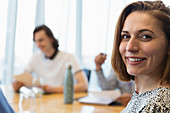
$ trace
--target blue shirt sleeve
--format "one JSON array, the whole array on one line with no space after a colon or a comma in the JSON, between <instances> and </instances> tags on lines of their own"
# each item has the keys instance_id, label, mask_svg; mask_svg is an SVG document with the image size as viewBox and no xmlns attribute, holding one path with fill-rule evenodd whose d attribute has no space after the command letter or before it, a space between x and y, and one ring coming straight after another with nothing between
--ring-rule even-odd
<instances>
[{"instance_id":1,"label":"blue shirt sleeve","mask_svg":"<svg viewBox=\"0 0 170 113\"><path fill-rule=\"evenodd\" d=\"M0 88L0 113L14 113L13 109L11 108L3 94L2 90Z\"/></svg>"}]
</instances>

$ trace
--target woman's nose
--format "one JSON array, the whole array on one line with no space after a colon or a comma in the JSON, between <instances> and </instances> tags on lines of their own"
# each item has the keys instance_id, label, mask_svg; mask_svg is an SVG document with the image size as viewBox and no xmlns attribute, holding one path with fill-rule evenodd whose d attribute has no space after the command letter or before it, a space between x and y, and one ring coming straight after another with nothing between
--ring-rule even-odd
<instances>
[{"instance_id":1,"label":"woman's nose","mask_svg":"<svg viewBox=\"0 0 170 113\"><path fill-rule=\"evenodd\" d=\"M127 44L126 49L126 51L131 52L138 52L139 50L139 40L136 38L135 37L131 37Z\"/></svg>"}]
</instances>

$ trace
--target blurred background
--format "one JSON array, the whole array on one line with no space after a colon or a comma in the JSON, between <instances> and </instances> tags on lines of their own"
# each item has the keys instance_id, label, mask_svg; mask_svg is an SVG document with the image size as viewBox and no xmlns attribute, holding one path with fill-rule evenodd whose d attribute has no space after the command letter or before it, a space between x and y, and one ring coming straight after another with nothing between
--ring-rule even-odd
<instances>
[{"instance_id":1,"label":"blurred background","mask_svg":"<svg viewBox=\"0 0 170 113\"><path fill-rule=\"evenodd\" d=\"M112 49L114 37L114 31L115 25L121 10L128 4L137 0L0 0L0 81L5 84L10 83L12 79L12 75L20 74L20 73L24 72L25 67L31 58L33 52L38 51L33 41L33 31L36 26L43 24L47 25L51 29L54 34L55 38L59 39L59 49L73 54L76 56L83 68L94 70L95 68L94 58L101 52L108 54L107 59L103 67L106 74L109 73L111 67L110 60ZM170 5L170 0L162 0L166 5Z\"/></svg>"}]
</instances>

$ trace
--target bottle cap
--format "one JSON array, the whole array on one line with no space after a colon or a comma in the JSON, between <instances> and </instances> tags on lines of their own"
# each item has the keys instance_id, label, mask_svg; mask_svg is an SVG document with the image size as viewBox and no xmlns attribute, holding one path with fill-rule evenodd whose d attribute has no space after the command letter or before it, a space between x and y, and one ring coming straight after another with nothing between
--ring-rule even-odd
<instances>
[{"instance_id":1,"label":"bottle cap","mask_svg":"<svg viewBox=\"0 0 170 113\"><path fill-rule=\"evenodd\" d=\"M67 63L66 66L66 68L71 69L72 69L72 64L71 63Z\"/></svg>"}]
</instances>

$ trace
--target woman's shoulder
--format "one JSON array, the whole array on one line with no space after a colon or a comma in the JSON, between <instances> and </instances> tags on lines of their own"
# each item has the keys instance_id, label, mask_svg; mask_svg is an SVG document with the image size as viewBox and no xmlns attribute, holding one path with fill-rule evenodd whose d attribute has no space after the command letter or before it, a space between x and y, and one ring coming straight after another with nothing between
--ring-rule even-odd
<instances>
[{"instance_id":1,"label":"woman's shoulder","mask_svg":"<svg viewBox=\"0 0 170 113\"><path fill-rule=\"evenodd\" d=\"M155 92L155 97L157 97L156 100L156 102L160 102L164 103L169 102L168 104L170 105L170 88L164 87L160 87L156 89L158 90L156 91Z\"/></svg>"},{"instance_id":2,"label":"woman's shoulder","mask_svg":"<svg viewBox=\"0 0 170 113\"><path fill-rule=\"evenodd\" d=\"M154 113L170 113L170 108L164 104L163 105L151 104L150 105L144 106L141 110L140 112L143 113L143 112Z\"/></svg>"},{"instance_id":3,"label":"woman's shoulder","mask_svg":"<svg viewBox=\"0 0 170 113\"><path fill-rule=\"evenodd\" d=\"M123 112L120 113L136 112L140 112L145 113L149 112L154 113L170 113L170 88L162 87L158 87L160 88L157 88L153 90L149 91L139 95L136 93L134 93L132 98L128 105Z\"/></svg>"},{"instance_id":4,"label":"woman's shoulder","mask_svg":"<svg viewBox=\"0 0 170 113\"><path fill-rule=\"evenodd\" d=\"M151 103L152 105L152 103L156 105L161 105L166 104L164 105L169 105L170 108L170 88L164 87L160 87L156 89L147 94L149 98L149 103Z\"/></svg>"},{"instance_id":5,"label":"woman's shoulder","mask_svg":"<svg viewBox=\"0 0 170 113\"><path fill-rule=\"evenodd\" d=\"M148 99L148 104L147 104L143 107L141 111L143 112L146 111L157 113L170 113L170 88L163 87L159 87L161 88L158 88L152 92L150 97L149 98L151 99Z\"/></svg>"}]
</instances>

